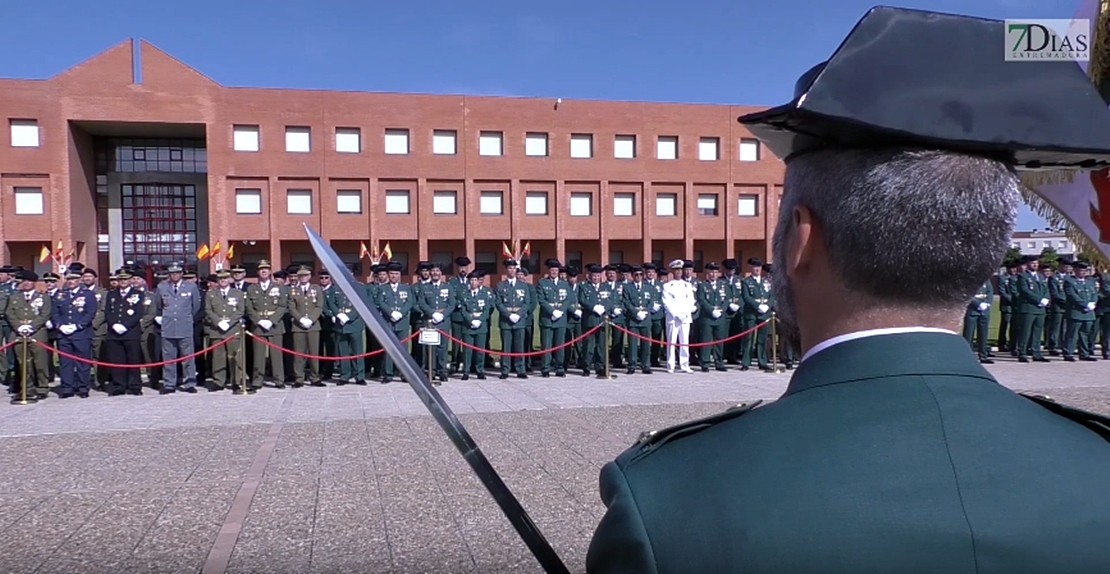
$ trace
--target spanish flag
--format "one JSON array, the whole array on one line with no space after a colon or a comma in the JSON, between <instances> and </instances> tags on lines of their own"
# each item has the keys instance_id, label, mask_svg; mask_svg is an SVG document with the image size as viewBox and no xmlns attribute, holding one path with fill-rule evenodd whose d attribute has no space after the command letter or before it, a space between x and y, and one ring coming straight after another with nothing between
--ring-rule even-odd
<instances>
[{"instance_id":1,"label":"spanish flag","mask_svg":"<svg viewBox=\"0 0 1110 574\"><path fill-rule=\"evenodd\" d=\"M217 241L214 246L210 249L209 257L215 257L220 254L221 249L219 241Z\"/></svg>"},{"instance_id":2,"label":"spanish flag","mask_svg":"<svg viewBox=\"0 0 1110 574\"><path fill-rule=\"evenodd\" d=\"M45 263L51 256L51 251L47 245L43 245L40 252L39 261L41 263Z\"/></svg>"},{"instance_id":3,"label":"spanish flag","mask_svg":"<svg viewBox=\"0 0 1110 574\"><path fill-rule=\"evenodd\" d=\"M209 248L206 243L200 246L196 252L196 256L198 261L202 261L206 259L210 253Z\"/></svg>"},{"instance_id":4,"label":"spanish flag","mask_svg":"<svg viewBox=\"0 0 1110 574\"><path fill-rule=\"evenodd\" d=\"M234 243L230 242L229 243L229 244L225 259L229 262L234 256Z\"/></svg>"},{"instance_id":5,"label":"spanish flag","mask_svg":"<svg viewBox=\"0 0 1110 574\"><path fill-rule=\"evenodd\" d=\"M511 259L515 258L515 254L511 251L508 245L503 241L503 254L506 258Z\"/></svg>"},{"instance_id":6,"label":"spanish flag","mask_svg":"<svg viewBox=\"0 0 1110 574\"><path fill-rule=\"evenodd\" d=\"M526 242L521 256L522 259L528 258L530 255L530 242Z\"/></svg>"},{"instance_id":7,"label":"spanish flag","mask_svg":"<svg viewBox=\"0 0 1110 574\"><path fill-rule=\"evenodd\" d=\"M392 260L392 258L393 260L392 253L389 243L387 242L384 247L383 252L383 253L387 259Z\"/></svg>"},{"instance_id":8,"label":"spanish flag","mask_svg":"<svg viewBox=\"0 0 1110 574\"><path fill-rule=\"evenodd\" d=\"M364 258L369 257L369 252L365 243L360 240L359 247L359 257L360 261Z\"/></svg>"},{"instance_id":9,"label":"spanish flag","mask_svg":"<svg viewBox=\"0 0 1110 574\"><path fill-rule=\"evenodd\" d=\"M64 248L63 241L59 240L56 248L55 257L60 260L64 254Z\"/></svg>"}]
</instances>

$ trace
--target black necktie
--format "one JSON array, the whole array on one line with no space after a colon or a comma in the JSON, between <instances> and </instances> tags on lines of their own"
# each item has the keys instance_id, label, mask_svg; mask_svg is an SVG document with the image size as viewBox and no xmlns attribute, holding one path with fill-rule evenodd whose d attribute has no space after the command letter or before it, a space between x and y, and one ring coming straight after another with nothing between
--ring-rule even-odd
<instances>
[{"instance_id":1,"label":"black necktie","mask_svg":"<svg viewBox=\"0 0 1110 574\"><path fill-rule=\"evenodd\" d=\"M176 284L174 284L173 288L175 296L176 295L178 294L178 285Z\"/></svg>"}]
</instances>

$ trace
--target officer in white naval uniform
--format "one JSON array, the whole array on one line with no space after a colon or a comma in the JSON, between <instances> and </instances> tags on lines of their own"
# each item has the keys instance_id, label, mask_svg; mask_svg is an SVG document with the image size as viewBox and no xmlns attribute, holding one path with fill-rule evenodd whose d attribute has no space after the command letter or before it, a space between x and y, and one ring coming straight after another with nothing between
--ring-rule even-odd
<instances>
[{"instance_id":1,"label":"officer in white naval uniform","mask_svg":"<svg viewBox=\"0 0 1110 574\"><path fill-rule=\"evenodd\" d=\"M666 312L666 328L669 345L667 359L669 373L673 373L675 368L675 359L677 350L679 361L679 366L684 372L692 373L689 364L689 334L693 314L696 309L696 301L694 287L692 283L682 279L681 272L685 261L679 259L671 262L669 268L679 270L674 273L674 278L663 285L662 294L662 302Z\"/></svg>"}]
</instances>

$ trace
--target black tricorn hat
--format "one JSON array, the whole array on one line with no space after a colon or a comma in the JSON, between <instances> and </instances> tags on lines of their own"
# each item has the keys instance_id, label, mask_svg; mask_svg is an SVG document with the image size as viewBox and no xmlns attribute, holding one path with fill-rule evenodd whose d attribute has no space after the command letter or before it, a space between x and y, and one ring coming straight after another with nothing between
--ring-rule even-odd
<instances>
[{"instance_id":1,"label":"black tricorn hat","mask_svg":"<svg viewBox=\"0 0 1110 574\"><path fill-rule=\"evenodd\" d=\"M807 71L798 81L791 103L739 117L740 121L777 156L785 160L794 154L825 147L904 147L941 149L991 157L1025 168L1055 167L1090 168L1110 164L1110 111L1095 87L1074 60L1005 61L1006 36L1004 21L881 6L872 8L856 25L829 60Z\"/></svg>"}]
</instances>

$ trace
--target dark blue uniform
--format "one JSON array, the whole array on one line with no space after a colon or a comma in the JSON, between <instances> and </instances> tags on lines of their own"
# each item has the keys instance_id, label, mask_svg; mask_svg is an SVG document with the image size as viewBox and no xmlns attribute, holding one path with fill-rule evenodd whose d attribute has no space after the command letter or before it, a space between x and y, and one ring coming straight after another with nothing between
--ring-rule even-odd
<instances>
[{"instance_id":1,"label":"dark blue uniform","mask_svg":"<svg viewBox=\"0 0 1110 574\"><path fill-rule=\"evenodd\" d=\"M117 289L109 291L105 298L104 320L107 327L105 342L108 353L108 361L118 365L137 365L142 364L140 320L144 312L144 294L140 290L129 288L126 292ZM141 376L138 368L113 367L111 374L112 390L109 395L141 394ZM117 325L123 327L119 331Z\"/></svg>"},{"instance_id":2,"label":"dark blue uniform","mask_svg":"<svg viewBox=\"0 0 1110 574\"><path fill-rule=\"evenodd\" d=\"M76 290L58 289L53 298L51 310L51 321L55 328L57 347L61 352L89 359L92 355L91 346L94 333L92 325L98 309L96 293L84 286L79 286ZM91 364L63 356L59 358L61 383L57 393L62 398L76 395L87 398L89 390Z\"/></svg>"}]
</instances>

